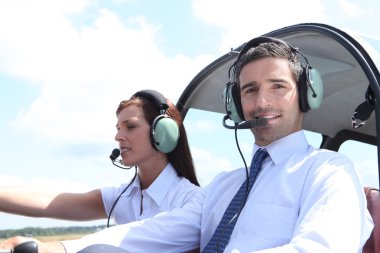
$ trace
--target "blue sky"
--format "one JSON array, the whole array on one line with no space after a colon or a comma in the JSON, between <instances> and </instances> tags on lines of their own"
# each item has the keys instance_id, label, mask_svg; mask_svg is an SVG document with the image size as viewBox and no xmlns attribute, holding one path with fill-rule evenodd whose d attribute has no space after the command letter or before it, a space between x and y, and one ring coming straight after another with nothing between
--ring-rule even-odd
<instances>
[{"instance_id":1,"label":"blue sky","mask_svg":"<svg viewBox=\"0 0 380 253\"><path fill-rule=\"evenodd\" d=\"M376 0L331 0L311 1L293 0L288 1L224 0L151 1L143 0L67 0L63 1L43 0L26 1L20 0L0 0L0 159L1 187L22 185L72 191L83 191L107 185L116 185L131 178L131 172L122 171L112 166L108 158L111 150L118 145L114 140L116 116L115 109L119 102L141 89L158 89L175 103L190 80L209 63L233 48L254 37L285 26L306 22L320 22L380 38L379 19L380 2ZM216 172L234 167L238 155L222 153L223 144L216 144L217 140L199 137L191 140L193 154L201 181L207 183ZM39 226L73 225L77 223L26 218L0 213L0 229ZM206 121L203 117L195 116L187 124L189 135L197 136L197 130L208 128L216 131L223 127ZM246 150L250 149L248 135L242 143ZM234 146L232 132L225 143ZM367 163L372 167L373 161L368 158Z\"/></svg>"}]
</instances>

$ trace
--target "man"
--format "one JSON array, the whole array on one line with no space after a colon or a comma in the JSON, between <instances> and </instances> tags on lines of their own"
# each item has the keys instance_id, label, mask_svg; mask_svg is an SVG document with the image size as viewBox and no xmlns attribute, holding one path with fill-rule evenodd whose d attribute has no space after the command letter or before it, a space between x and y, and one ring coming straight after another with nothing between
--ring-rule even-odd
<instances>
[{"instance_id":1,"label":"man","mask_svg":"<svg viewBox=\"0 0 380 253\"><path fill-rule=\"evenodd\" d=\"M226 107L230 116L235 122L261 120L267 123L251 129L255 137L253 154L262 154L263 160L253 159L258 166L252 166L247 178L245 168L219 174L204 190L205 193L196 195L191 202L182 208L158 215L153 218L138 222L113 227L75 241L62 242L68 253L76 252L89 245L102 243L119 246L129 252L185 252L199 246L202 252L314 252L318 253L329 252L360 253L372 230L373 223L366 208L366 200L352 163L344 156L336 152L316 149L309 145L302 130L303 115L311 108L316 108L321 101L321 95L311 78L316 78L308 64L302 66L300 58L304 56L297 50L281 40L259 37L247 43L239 55L233 69L234 81L227 87L226 98ZM256 178L251 178L251 172L262 167ZM236 209L231 211L230 202L235 203ZM312 98L307 99L307 92L312 92ZM242 197L235 197L241 189ZM224 216L225 211L231 216Z\"/></svg>"}]
</instances>

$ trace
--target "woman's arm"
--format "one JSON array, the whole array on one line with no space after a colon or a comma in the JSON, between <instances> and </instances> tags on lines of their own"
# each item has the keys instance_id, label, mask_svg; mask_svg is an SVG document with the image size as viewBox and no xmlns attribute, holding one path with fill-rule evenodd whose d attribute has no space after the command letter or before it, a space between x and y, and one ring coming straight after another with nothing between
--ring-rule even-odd
<instances>
[{"instance_id":1,"label":"woman's arm","mask_svg":"<svg viewBox=\"0 0 380 253\"><path fill-rule=\"evenodd\" d=\"M27 188L3 187L0 190L0 211L15 214L33 217L42 217L80 221L91 220L106 218L107 216L104 209L101 192L99 189L94 190L84 193L72 193L54 192L46 190L39 190Z\"/></svg>"}]
</instances>

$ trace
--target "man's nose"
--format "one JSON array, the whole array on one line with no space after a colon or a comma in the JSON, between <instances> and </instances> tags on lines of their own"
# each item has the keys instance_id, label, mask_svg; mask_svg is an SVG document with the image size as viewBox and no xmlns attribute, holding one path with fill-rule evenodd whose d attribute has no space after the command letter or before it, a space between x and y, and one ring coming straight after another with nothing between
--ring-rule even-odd
<instances>
[{"instance_id":1,"label":"man's nose","mask_svg":"<svg viewBox=\"0 0 380 253\"><path fill-rule=\"evenodd\" d=\"M269 92L264 89L260 89L257 94L256 99L256 107L260 108L264 108L269 106L271 100Z\"/></svg>"}]
</instances>

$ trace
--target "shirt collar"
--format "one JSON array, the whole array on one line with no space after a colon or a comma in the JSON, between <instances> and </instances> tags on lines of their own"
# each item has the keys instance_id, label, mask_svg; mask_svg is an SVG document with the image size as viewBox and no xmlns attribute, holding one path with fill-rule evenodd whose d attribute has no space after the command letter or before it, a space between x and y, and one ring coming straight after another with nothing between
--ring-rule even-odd
<instances>
[{"instance_id":1,"label":"shirt collar","mask_svg":"<svg viewBox=\"0 0 380 253\"><path fill-rule=\"evenodd\" d=\"M253 155L260 148L265 148L268 152L271 159L277 166L282 160L286 159L296 153L301 149L307 148L308 144L304 131L300 130L273 142L267 146L261 147L255 144L253 148Z\"/></svg>"},{"instance_id":2,"label":"shirt collar","mask_svg":"<svg viewBox=\"0 0 380 253\"><path fill-rule=\"evenodd\" d=\"M126 196L130 196L133 192L138 191L140 188L140 183L138 175L136 175L136 176L133 182L132 181L130 188L129 186L125 193Z\"/></svg>"},{"instance_id":3,"label":"shirt collar","mask_svg":"<svg viewBox=\"0 0 380 253\"><path fill-rule=\"evenodd\" d=\"M154 181L146 190L147 193L156 203L159 206L169 191L172 186L172 182L178 177L177 173L171 163L168 163L167 165L157 178Z\"/></svg>"},{"instance_id":4,"label":"shirt collar","mask_svg":"<svg viewBox=\"0 0 380 253\"><path fill-rule=\"evenodd\" d=\"M161 204L164 198L168 192L171 186L173 181L178 177L177 173L171 163L169 162L163 170L150 186L146 189L146 193L155 201L158 206ZM140 181L138 176L137 175L134 181L126 192L125 195L130 196L133 192L141 190Z\"/></svg>"}]
</instances>

